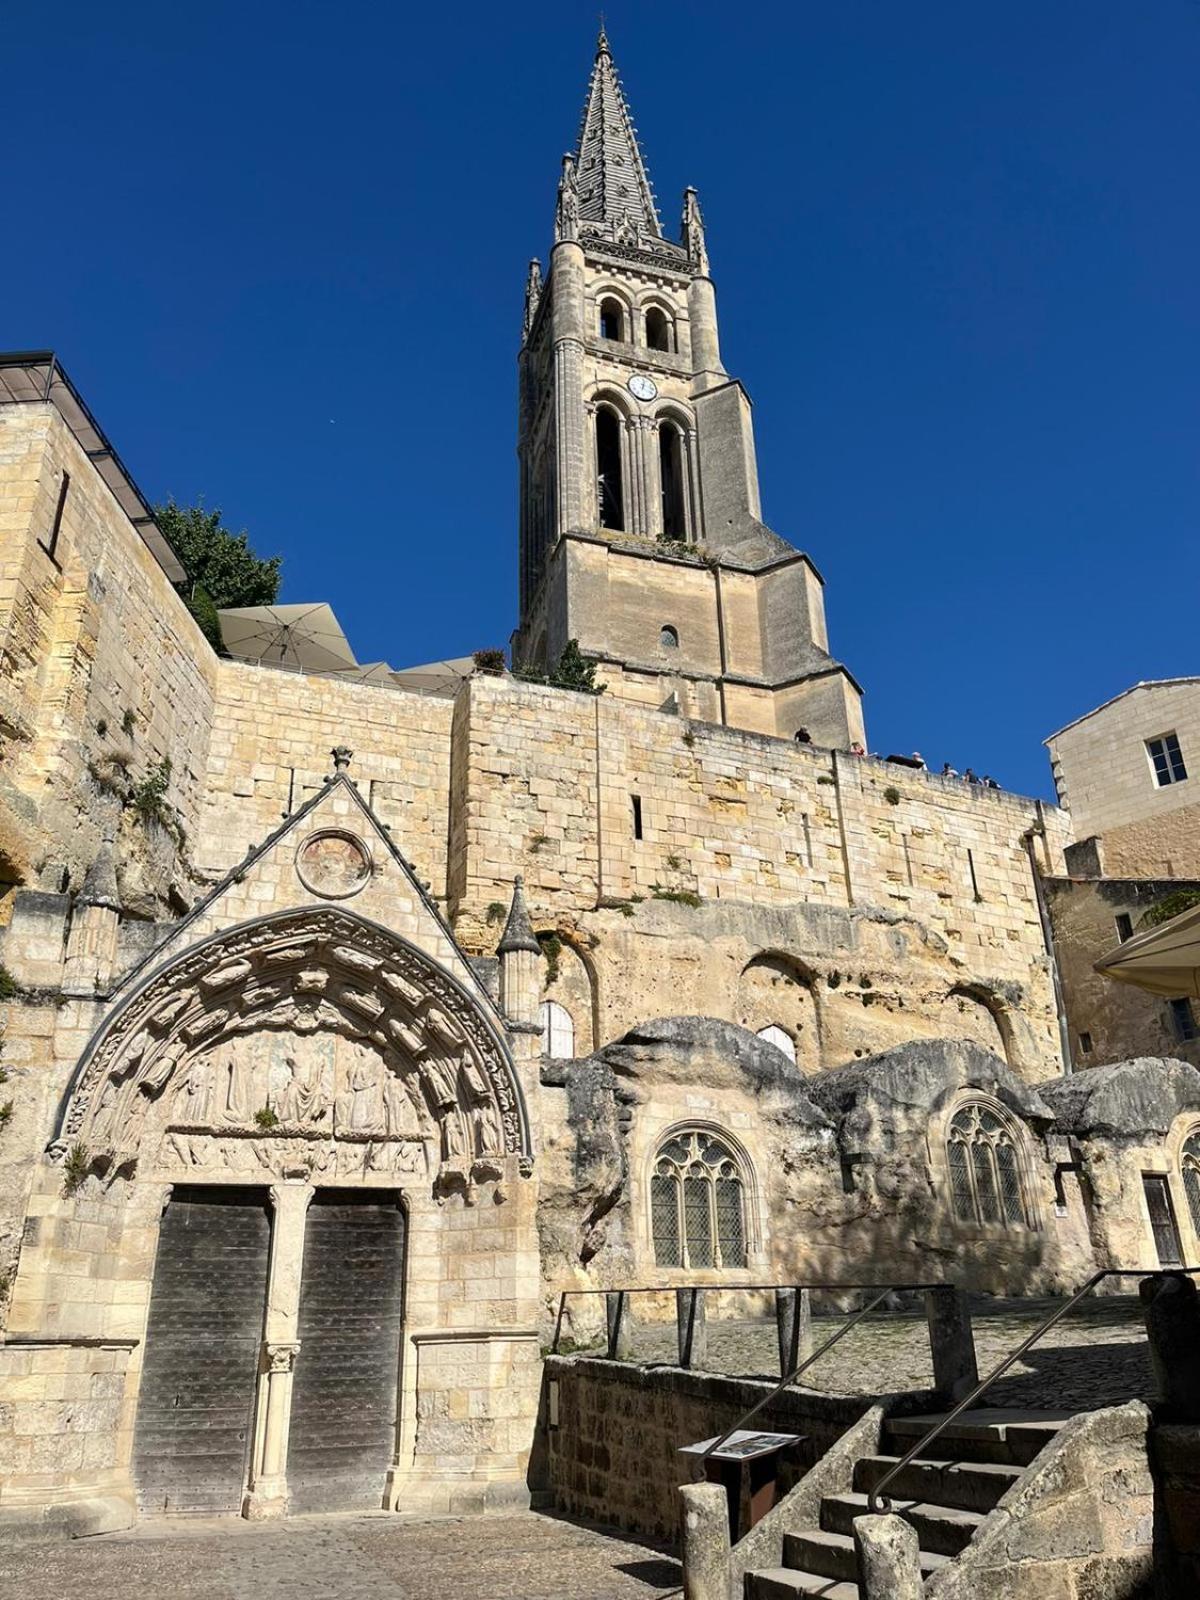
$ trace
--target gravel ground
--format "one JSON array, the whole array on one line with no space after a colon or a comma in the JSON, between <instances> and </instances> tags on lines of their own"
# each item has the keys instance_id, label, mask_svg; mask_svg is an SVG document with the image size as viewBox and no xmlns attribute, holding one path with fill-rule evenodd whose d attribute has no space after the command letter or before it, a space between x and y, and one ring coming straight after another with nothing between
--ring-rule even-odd
<instances>
[{"instance_id":1,"label":"gravel ground","mask_svg":"<svg viewBox=\"0 0 1200 1600\"><path fill-rule=\"evenodd\" d=\"M1126 1296L1084 1300L988 1392L986 1403L1001 1406L1045 1406L1087 1409L1152 1396L1152 1380L1139 1302ZM933 1380L924 1314L891 1314L864 1321L806 1372L800 1385L828 1393L870 1395L930 1387ZM978 1363L982 1377L1063 1303L1055 1300L979 1300L971 1307ZM778 1377L776 1335L773 1320L709 1322L707 1370L739 1376ZM633 1330L633 1360L641 1362L676 1362L674 1321L637 1326ZM846 1319L814 1315L814 1346L830 1336Z\"/></svg>"},{"instance_id":2,"label":"gravel ground","mask_svg":"<svg viewBox=\"0 0 1200 1600\"><path fill-rule=\"evenodd\" d=\"M537 1513L417 1521L379 1513L368 1516L301 1517L274 1524L252 1524L235 1519L158 1521L132 1532L0 1553L0 1595L22 1600L84 1600L93 1595L133 1600L426 1600L647 1600L681 1595L679 1562L653 1545Z\"/></svg>"}]
</instances>

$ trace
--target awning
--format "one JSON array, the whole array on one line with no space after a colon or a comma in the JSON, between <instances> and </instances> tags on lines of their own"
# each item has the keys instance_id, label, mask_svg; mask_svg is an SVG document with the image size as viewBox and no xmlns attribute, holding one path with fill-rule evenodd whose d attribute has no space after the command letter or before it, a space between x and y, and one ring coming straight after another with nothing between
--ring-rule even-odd
<instances>
[{"instance_id":1,"label":"awning","mask_svg":"<svg viewBox=\"0 0 1200 1600\"><path fill-rule=\"evenodd\" d=\"M1094 965L1096 971L1115 980L1133 985L1152 993L1170 997L1200 997L1200 904L1163 923L1134 936Z\"/></svg>"},{"instance_id":2,"label":"awning","mask_svg":"<svg viewBox=\"0 0 1200 1600\"><path fill-rule=\"evenodd\" d=\"M391 675L392 682L400 689L443 697L453 697L464 680L472 675L475 669L474 658L470 656L461 658L454 658L394 671Z\"/></svg>"}]
</instances>

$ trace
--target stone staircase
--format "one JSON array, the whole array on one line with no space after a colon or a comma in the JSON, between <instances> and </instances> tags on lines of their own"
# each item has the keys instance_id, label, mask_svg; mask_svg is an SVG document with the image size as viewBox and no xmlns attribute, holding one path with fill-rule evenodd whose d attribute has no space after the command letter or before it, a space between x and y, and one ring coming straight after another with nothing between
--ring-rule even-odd
<instances>
[{"instance_id":1,"label":"stone staircase","mask_svg":"<svg viewBox=\"0 0 1200 1600\"><path fill-rule=\"evenodd\" d=\"M930 1458L917 1458L887 1487L893 1510L917 1529L922 1575L925 1581L954 1562L1004 1495L1016 1485L1041 1451L1054 1440L1069 1417L1061 1412L987 1410L967 1411L933 1443ZM783 1534L783 1566L745 1573L745 1600L781 1600L797 1596L815 1596L827 1600L860 1600L858 1562L853 1535L854 1519L868 1512L867 1494L938 1419L930 1415L887 1420L881 1442L892 1452L863 1455L854 1463L851 1491L825 1494L820 1501L819 1526Z\"/></svg>"}]
</instances>

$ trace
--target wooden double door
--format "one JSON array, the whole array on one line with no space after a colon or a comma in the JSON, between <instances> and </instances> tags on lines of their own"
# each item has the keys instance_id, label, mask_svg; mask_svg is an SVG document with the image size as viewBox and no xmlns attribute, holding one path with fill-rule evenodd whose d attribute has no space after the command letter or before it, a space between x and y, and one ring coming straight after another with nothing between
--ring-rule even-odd
<instances>
[{"instance_id":1,"label":"wooden double door","mask_svg":"<svg viewBox=\"0 0 1200 1600\"><path fill-rule=\"evenodd\" d=\"M134 1476L143 1512L213 1514L239 1512L249 1478L272 1251L271 1198L264 1188L176 1187L162 1219L149 1311L134 1444ZM395 1446L405 1255L405 1222L398 1195L376 1191L317 1190L306 1217L287 1469L292 1510L378 1508Z\"/></svg>"}]
</instances>

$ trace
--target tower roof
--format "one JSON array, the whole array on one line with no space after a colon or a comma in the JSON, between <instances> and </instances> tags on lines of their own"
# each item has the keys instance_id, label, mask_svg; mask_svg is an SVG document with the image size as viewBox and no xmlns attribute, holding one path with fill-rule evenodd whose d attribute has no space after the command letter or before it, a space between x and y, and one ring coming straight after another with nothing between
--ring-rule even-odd
<instances>
[{"instance_id":1,"label":"tower roof","mask_svg":"<svg viewBox=\"0 0 1200 1600\"><path fill-rule=\"evenodd\" d=\"M601 27L577 147L577 163L581 222L606 230L634 230L639 237L662 239L662 230L635 127L626 102L605 33Z\"/></svg>"}]
</instances>

